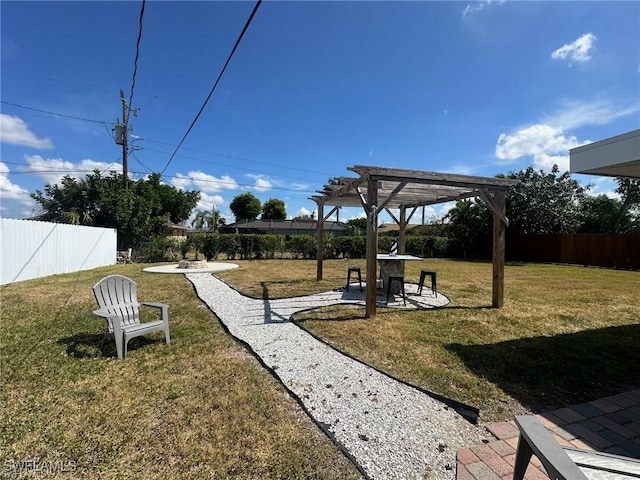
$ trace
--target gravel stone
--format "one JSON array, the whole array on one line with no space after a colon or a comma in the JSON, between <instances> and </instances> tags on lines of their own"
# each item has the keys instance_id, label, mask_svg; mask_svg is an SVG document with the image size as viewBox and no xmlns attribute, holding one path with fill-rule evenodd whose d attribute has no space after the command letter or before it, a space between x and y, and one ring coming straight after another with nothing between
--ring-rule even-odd
<instances>
[{"instance_id":1,"label":"gravel stone","mask_svg":"<svg viewBox=\"0 0 640 480\"><path fill-rule=\"evenodd\" d=\"M405 479L424 478L438 480L455 480L456 451L460 448L488 441L490 437L484 428L472 425L452 409L428 395L339 352L314 337L290 321L291 316L298 311L341 303L363 303L360 290L326 292L307 296L272 300L247 298L209 273L185 274L196 289L198 295L215 313L233 336L247 343L250 347L304 406L309 413L352 457L371 479ZM428 293L420 297L414 296L416 285L407 284L407 308L427 308L446 304L449 300L440 293L437 298ZM402 305L402 298L398 295L390 305Z\"/></svg>"}]
</instances>

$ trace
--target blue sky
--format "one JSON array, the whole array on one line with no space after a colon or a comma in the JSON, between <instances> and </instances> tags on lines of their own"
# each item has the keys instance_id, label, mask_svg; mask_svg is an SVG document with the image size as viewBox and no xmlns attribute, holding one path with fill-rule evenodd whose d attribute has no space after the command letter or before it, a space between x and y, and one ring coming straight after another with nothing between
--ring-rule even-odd
<instances>
[{"instance_id":1,"label":"blue sky","mask_svg":"<svg viewBox=\"0 0 640 480\"><path fill-rule=\"evenodd\" d=\"M333 176L353 175L346 168L358 164L488 176L533 167L549 170L554 163L568 170L568 149L640 128L640 2L534 2L512 1L450 2L263 2L204 112L164 173L164 181L179 188L201 190L201 209L215 206L232 220L229 204L236 195L250 190L263 202L271 198L284 199L289 217L314 211L315 203L308 199ZM121 147L115 145L110 131L122 112L120 89L130 98L141 2L2 2L1 8L1 99L1 107L0 212L4 217L29 217L35 206L28 194L68 174L79 176L96 168L121 170ZM208 95L255 2L148 2L146 6L132 106L140 109L137 117L129 117L136 150L128 160L133 179L162 170ZM610 193L616 187L612 179L576 176L583 184L594 183L593 193ZM9 105L18 105L104 123L77 120ZM448 205L428 209L426 217L445 214ZM341 212L341 220L362 215L354 209Z\"/></svg>"}]
</instances>

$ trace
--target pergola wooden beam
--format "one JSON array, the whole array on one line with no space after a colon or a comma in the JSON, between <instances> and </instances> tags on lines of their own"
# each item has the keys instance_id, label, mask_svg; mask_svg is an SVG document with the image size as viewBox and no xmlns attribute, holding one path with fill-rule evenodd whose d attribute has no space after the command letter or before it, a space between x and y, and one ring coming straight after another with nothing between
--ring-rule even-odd
<instances>
[{"instance_id":1,"label":"pergola wooden beam","mask_svg":"<svg viewBox=\"0 0 640 480\"><path fill-rule=\"evenodd\" d=\"M502 189L507 190L515 181L502 178L473 176L445 173L429 172L425 171L391 168L376 167L356 165L357 166L347 168L361 175L366 174L372 179L381 180L399 181L407 179L416 184L428 184L452 186L466 188L472 187L479 188L483 187L494 189Z\"/></svg>"},{"instance_id":2,"label":"pergola wooden beam","mask_svg":"<svg viewBox=\"0 0 640 480\"><path fill-rule=\"evenodd\" d=\"M504 302L504 277L505 231L508 221L505 211L505 191L517 182L510 179L472 176L403 169L356 165L347 169L358 174L359 177L338 177L311 198L318 204L318 279L322 279L322 259L324 232L320 232L322 225L320 219L325 220L323 213L324 205L332 205L336 207L362 207L367 215L367 229L366 316L371 317L376 314L377 243L378 239L377 225L379 212L383 209L388 211L400 228L398 251L403 254L405 247L405 234L406 226L418 207L476 197L482 197L493 212L493 279L492 302L494 307L502 307ZM400 209L399 219L391 213L390 209ZM406 213L408 208L413 209L408 219Z\"/></svg>"},{"instance_id":3,"label":"pergola wooden beam","mask_svg":"<svg viewBox=\"0 0 640 480\"><path fill-rule=\"evenodd\" d=\"M378 210L376 205L378 196L377 187L377 182L369 179L368 184L366 201L370 210L367 215L366 250L366 310L365 317L370 318L376 315L377 301L377 256L378 234L377 228L378 220Z\"/></svg>"}]
</instances>

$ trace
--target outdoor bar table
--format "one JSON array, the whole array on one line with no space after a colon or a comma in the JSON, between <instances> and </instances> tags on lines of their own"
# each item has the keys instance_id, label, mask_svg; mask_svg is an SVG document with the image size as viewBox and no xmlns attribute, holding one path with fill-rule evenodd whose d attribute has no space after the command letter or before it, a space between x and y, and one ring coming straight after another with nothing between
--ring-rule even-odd
<instances>
[{"instance_id":1,"label":"outdoor bar table","mask_svg":"<svg viewBox=\"0 0 640 480\"><path fill-rule=\"evenodd\" d=\"M418 261L423 259L412 255L398 254L378 254L377 259L380 269L380 277L383 281L383 288L386 289L389 281L389 275L402 275L404 278L405 261ZM401 289L399 284L395 283L391 286L390 292L394 294L400 293Z\"/></svg>"}]
</instances>

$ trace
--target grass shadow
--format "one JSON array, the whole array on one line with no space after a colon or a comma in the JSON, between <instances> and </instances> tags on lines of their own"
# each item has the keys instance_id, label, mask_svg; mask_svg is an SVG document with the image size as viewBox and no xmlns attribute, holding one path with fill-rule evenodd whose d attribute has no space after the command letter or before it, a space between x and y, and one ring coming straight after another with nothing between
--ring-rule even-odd
<instances>
[{"instance_id":1,"label":"grass shadow","mask_svg":"<svg viewBox=\"0 0 640 480\"><path fill-rule=\"evenodd\" d=\"M117 352L115 343L112 337L106 337L101 333L93 333L83 332L58 339L56 343L67 346L65 350L68 356L79 359L105 357L103 358L117 357ZM128 348L128 352L144 346L157 342L159 340L148 339L145 337L137 337L129 341Z\"/></svg>"},{"instance_id":2,"label":"grass shadow","mask_svg":"<svg viewBox=\"0 0 640 480\"><path fill-rule=\"evenodd\" d=\"M640 323L545 337L524 338L491 344L475 345L449 344L446 348L457 355L469 369L479 376L487 379L518 400L526 407L538 412L594 400L640 387L640 365Z\"/></svg>"},{"instance_id":3,"label":"grass shadow","mask_svg":"<svg viewBox=\"0 0 640 480\"><path fill-rule=\"evenodd\" d=\"M71 357L80 359L87 358L108 357L116 355L116 351L115 344L112 339L106 338L104 334L98 334L83 332L58 339L57 344L66 345L66 353Z\"/></svg>"}]
</instances>

